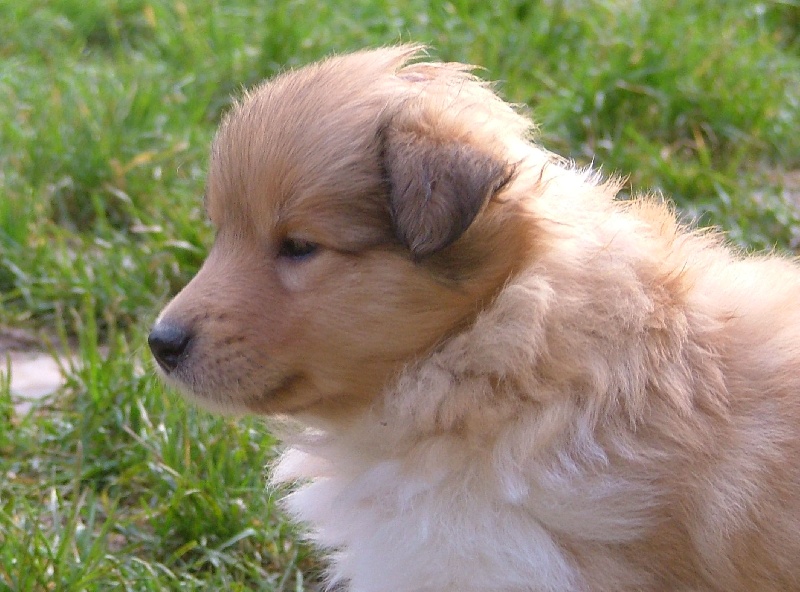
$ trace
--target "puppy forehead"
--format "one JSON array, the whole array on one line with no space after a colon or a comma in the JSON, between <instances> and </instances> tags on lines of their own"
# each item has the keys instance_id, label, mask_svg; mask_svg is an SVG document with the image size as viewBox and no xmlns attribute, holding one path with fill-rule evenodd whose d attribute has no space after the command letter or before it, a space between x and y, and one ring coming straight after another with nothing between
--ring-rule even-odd
<instances>
[{"instance_id":1,"label":"puppy forehead","mask_svg":"<svg viewBox=\"0 0 800 592\"><path fill-rule=\"evenodd\" d=\"M208 177L206 207L215 226L248 224L261 234L275 230L335 234L341 234L343 225L352 225L353 240L372 242L384 239L390 234L390 218L378 136L380 123L376 112L369 118L363 103L355 108L343 101L324 114L300 107L291 110L284 101L272 108L275 101L259 99L252 104L243 106L224 123L214 144Z\"/></svg>"}]
</instances>

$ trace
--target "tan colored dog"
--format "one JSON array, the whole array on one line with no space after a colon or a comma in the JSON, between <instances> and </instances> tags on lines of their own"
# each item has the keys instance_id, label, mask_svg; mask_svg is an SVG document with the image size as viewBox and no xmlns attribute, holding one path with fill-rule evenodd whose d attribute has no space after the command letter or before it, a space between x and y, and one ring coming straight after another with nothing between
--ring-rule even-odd
<instances>
[{"instance_id":1,"label":"tan colored dog","mask_svg":"<svg viewBox=\"0 0 800 592\"><path fill-rule=\"evenodd\" d=\"M681 229L669 208L651 199L615 202L616 186L569 166L528 141L530 123L458 64L407 63L419 49L401 46L338 57L280 76L248 93L224 120L213 146L205 200L218 237L202 270L161 314L149 341L167 380L212 409L291 416L309 429L291 436L274 481L299 483L286 506L331 556L331 579L355 591L592 591L760 592L800 590L800 269L781 257L744 258L730 252L715 235Z\"/></svg>"}]
</instances>

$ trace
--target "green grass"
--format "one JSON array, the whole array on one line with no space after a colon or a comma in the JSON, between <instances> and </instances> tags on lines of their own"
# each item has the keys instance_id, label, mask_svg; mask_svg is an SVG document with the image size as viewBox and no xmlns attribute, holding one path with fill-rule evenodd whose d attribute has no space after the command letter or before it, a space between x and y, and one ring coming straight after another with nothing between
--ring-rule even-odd
<instances>
[{"instance_id":1,"label":"green grass","mask_svg":"<svg viewBox=\"0 0 800 592\"><path fill-rule=\"evenodd\" d=\"M670 195L689 216L723 227L743 247L796 250L800 239L800 219L794 207L800 199L800 1L644 2L569 0L340 1L126 0L0 0L0 324L46 333L56 345L74 347L78 357L65 388L25 417L15 415L7 381L0 382L0 590L301 590L309 586L319 565L278 511L264 476L276 444L259 420L218 419L188 406L157 383L143 342L157 309L196 271L212 238L200 204L208 143L233 94L269 75L337 51L411 40L429 43L434 57L480 64L508 99L530 106L545 146L577 161L630 177L629 192L651 189Z\"/></svg>"}]
</instances>

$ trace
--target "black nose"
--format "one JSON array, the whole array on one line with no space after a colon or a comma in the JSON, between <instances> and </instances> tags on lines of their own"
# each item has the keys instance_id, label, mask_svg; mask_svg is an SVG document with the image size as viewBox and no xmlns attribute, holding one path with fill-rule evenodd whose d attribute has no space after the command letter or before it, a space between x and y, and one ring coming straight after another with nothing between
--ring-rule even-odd
<instances>
[{"instance_id":1,"label":"black nose","mask_svg":"<svg viewBox=\"0 0 800 592\"><path fill-rule=\"evenodd\" d=\"M191 340L191 334L185 329L177 325L166 322L158 322L152 329L148 338L148 344L156 360L163 370L168 373L173 371L177 366L181 358L185 353Z\"/></svg>"}]
</instances>

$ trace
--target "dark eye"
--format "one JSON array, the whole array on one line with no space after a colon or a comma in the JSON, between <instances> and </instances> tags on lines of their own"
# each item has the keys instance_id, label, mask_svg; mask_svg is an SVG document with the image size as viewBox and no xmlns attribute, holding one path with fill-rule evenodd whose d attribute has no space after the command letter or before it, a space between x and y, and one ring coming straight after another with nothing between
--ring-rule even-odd
<instances>
[{"instance_id":1,"label":"dark eye","mask_svg":"<svg viewBox=\"0 0 800 592\"><path fill-rule=\"evenodd\" d=\"M284 257L292 259L304 259L314 254L318 249L318 244L306 240L290 238L285 238L281 244L278 253L279 257Z\"/></svg>"}]
</instances>

